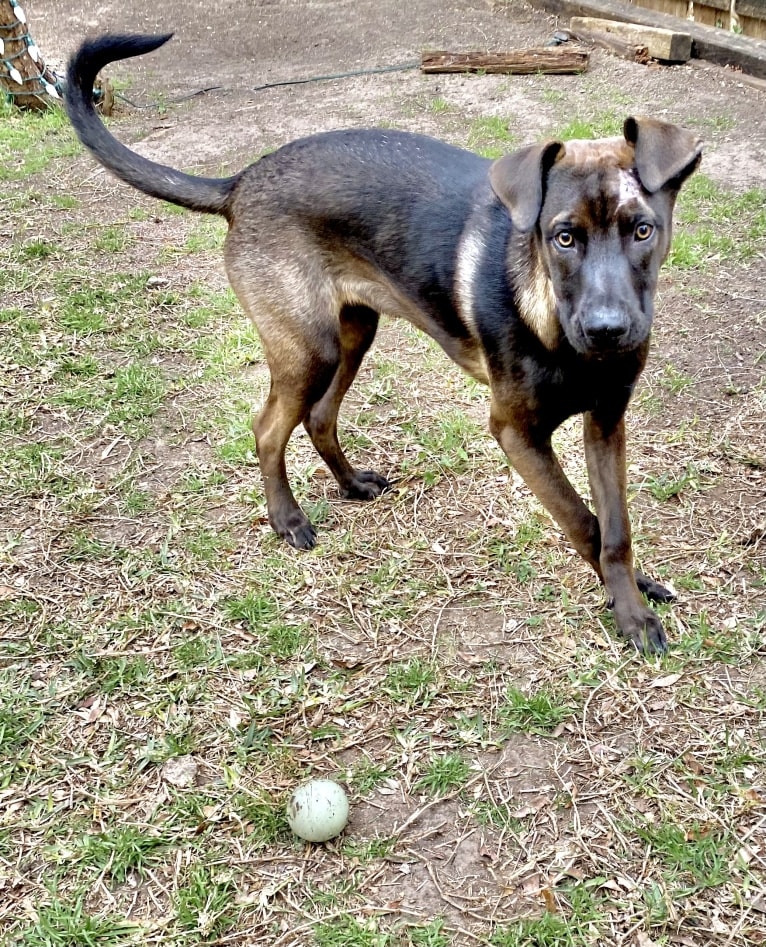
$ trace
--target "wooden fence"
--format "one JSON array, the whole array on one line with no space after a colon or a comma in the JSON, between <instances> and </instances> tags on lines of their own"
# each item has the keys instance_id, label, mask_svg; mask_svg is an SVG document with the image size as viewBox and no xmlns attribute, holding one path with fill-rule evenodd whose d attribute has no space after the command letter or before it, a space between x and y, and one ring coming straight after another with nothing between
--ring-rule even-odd
<instances>
[{"instance_id":1,"label":"wooden fence","mask_svg":"<svg viewBox=\"0 0 766 947\"><path fill-rule=\"evenodd\" d=\"M766 0L650 0L649 0L631 0L635 5L669 14L704 25L717 27L747 36L766 40Z\"/></svg>"}]
</instances>

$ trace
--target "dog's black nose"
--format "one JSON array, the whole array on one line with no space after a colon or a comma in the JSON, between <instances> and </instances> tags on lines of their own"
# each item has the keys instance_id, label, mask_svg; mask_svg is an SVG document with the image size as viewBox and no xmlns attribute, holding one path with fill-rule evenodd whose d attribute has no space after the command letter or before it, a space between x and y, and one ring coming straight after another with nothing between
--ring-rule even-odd
<instances>
[{"instance_id":1,"label":"dog's black nose","mask_svg":"<svg viewBox=\"0 0 766 947\"><path fill-rule=\"evenodd\" d=\"M626 314L618 309L612 308L604 308L590 311L582 320L581 324L588 343L595 348L612 348L619 347L628 334L630 322Z\"/></svg>"}]
</instances>

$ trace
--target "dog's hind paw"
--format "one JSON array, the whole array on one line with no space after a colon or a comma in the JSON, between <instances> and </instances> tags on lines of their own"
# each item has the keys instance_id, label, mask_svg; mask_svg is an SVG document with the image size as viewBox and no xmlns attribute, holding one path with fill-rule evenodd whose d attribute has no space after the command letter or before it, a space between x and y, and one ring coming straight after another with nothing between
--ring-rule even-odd
<instances>
[{"instance_id":1,"label":"dog's hind paw","mask_svg":"<svg viewBox=\"0 0 766 947\"><path fill-rule=\"evenodd\" d=\"M371 500L376 498L392 486L386 478L374 471L355 471L352 480L341 487L341 493L344 498L355 500Z\"/></svg>"}]
</instances>

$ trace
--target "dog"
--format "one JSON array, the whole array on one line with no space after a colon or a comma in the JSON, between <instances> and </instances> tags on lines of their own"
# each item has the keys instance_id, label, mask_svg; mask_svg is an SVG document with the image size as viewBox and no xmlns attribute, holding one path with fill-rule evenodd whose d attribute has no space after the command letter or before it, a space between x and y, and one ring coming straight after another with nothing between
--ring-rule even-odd
<instances>
[{"instance_id":1,"label":"dog","mask_svg":"<svg viewBox=\"0 0 766 947\"><path fill-rule=\"evenodd\" d=\"M82 44L69 63L65 99L68 115L83 145L114 175L144 193L195 211L223 215L229 223L224 260L232 288L260 334L271 377L268 399L253 426L271 527L296 549L313 548L317 534L290 490L284 452L293 430L302 423L346 498L375 499L390 485L380 473L354 469L338 443L338 410L375 336L380 314L405 318L433 338L466 373L490 386L489 427L505 454L604 585L621 635L646 654L665 652L668 643L660 620L644 599L670 601L672 593L634 568L626 492L625 410L648 355L658 271L670 248L673 210L678 191L701 161L701 142L688 130L650 118L626 118L621 138L536 143L493 161L425 136L389 130L348 130L317 134L286 145L229 178L199 178L150 161L117 142L94 111L92 92L97 73L108 63L156 51L171 35L106 35ZM551 446L551 434L566 418L583 414L584 449L595 514L568 481Z\"/></svg>"}]
</instances>

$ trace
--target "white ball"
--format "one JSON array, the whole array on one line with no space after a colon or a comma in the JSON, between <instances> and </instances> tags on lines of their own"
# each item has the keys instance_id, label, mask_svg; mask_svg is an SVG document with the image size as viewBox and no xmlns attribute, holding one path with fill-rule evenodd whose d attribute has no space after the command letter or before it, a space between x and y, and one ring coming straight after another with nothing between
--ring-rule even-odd
<instances>
[{"instance_id":1,"label":"white ball","mask_svg":"<svg viewBox=\"0 0 766 947\"><path fill-rule=\"evenodd\" d=\"M287 816L290 827L295 834L306 841L315 842L324 842L338 835L348 822L349 806L347 795L341 786L329 779L311 779L294 790L287 805Z\"/></svg>"}]
</instances>

